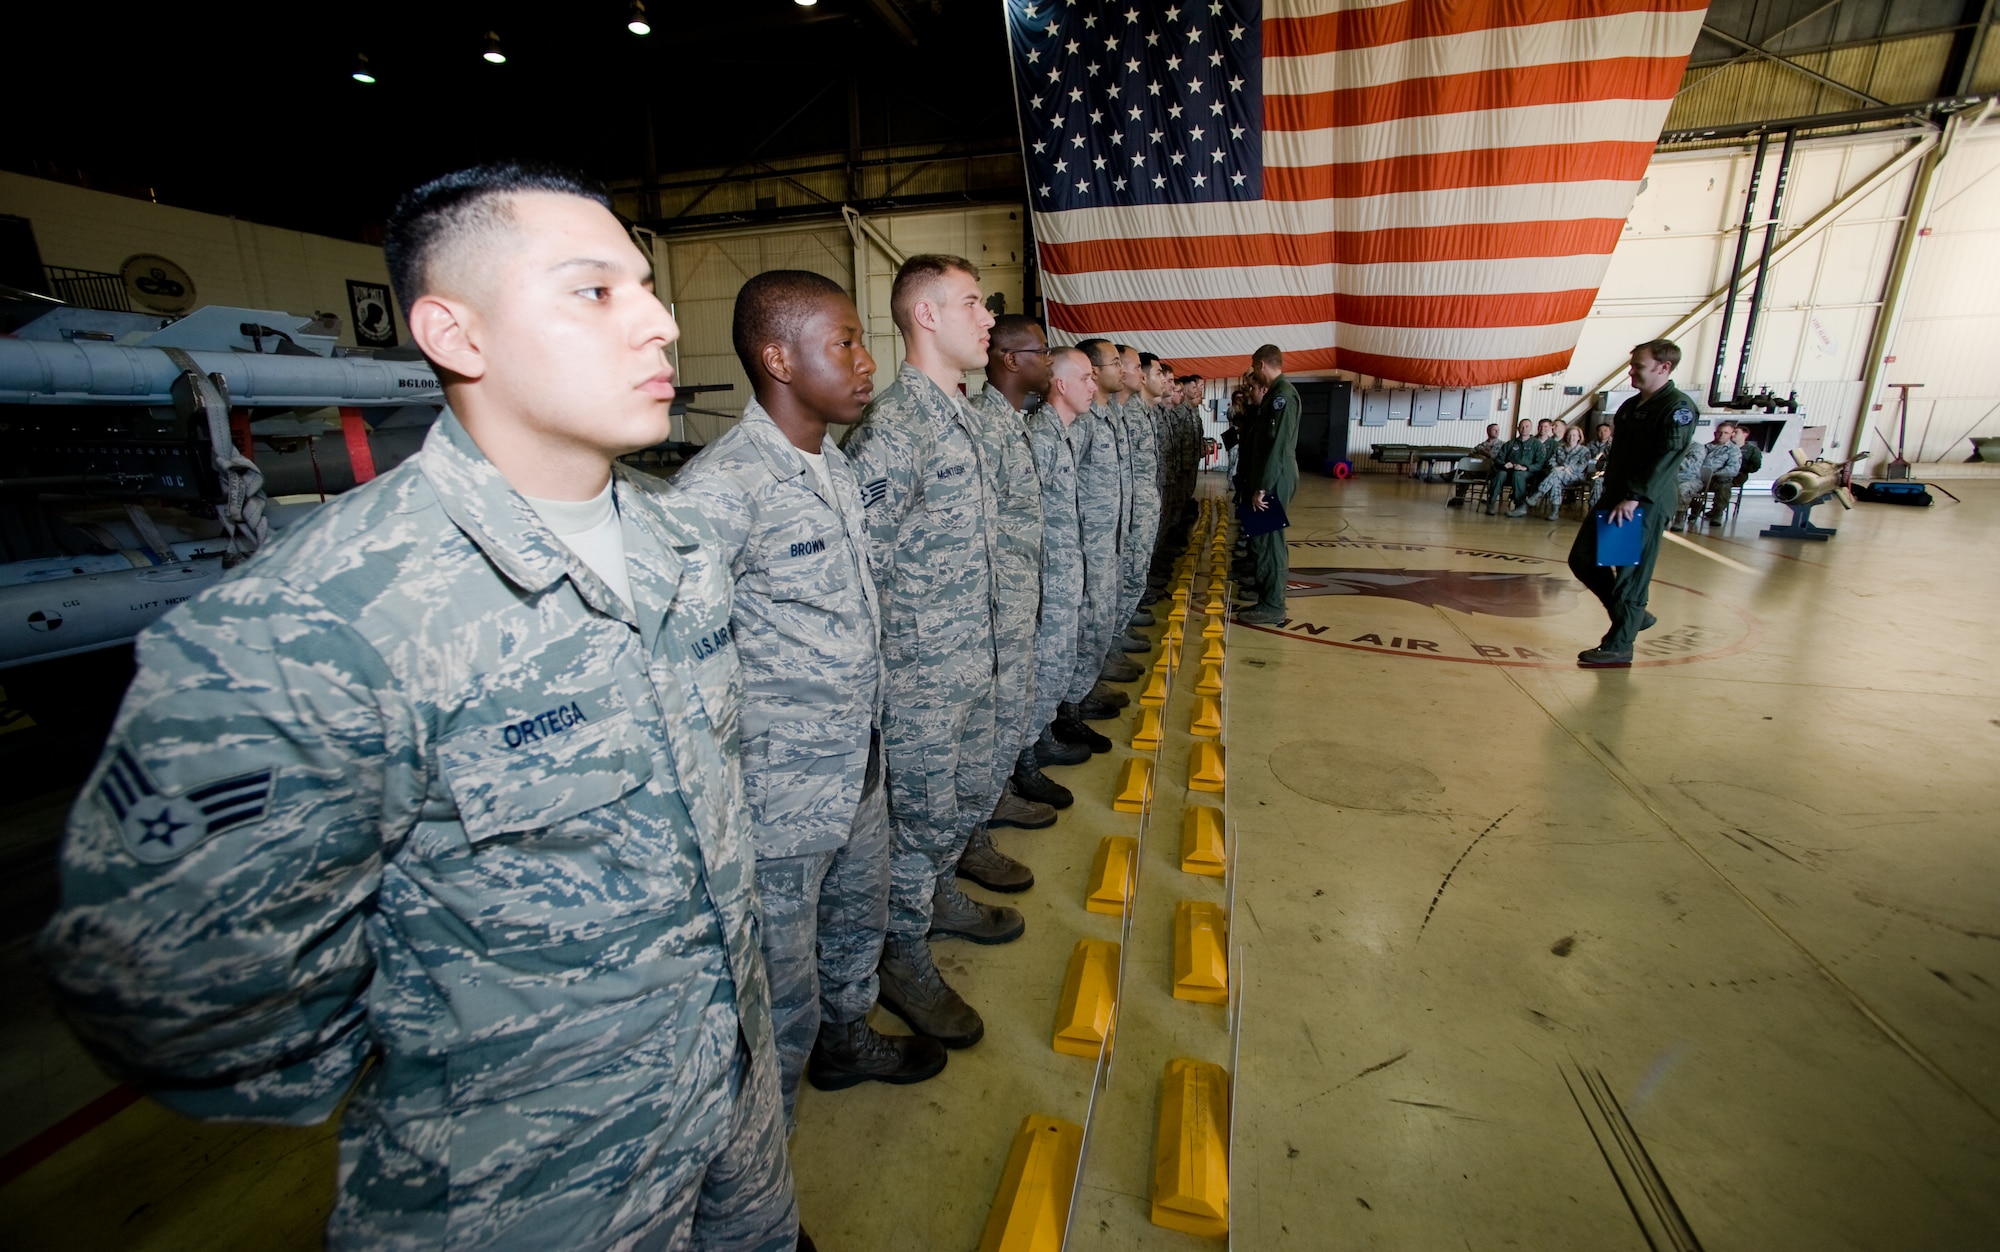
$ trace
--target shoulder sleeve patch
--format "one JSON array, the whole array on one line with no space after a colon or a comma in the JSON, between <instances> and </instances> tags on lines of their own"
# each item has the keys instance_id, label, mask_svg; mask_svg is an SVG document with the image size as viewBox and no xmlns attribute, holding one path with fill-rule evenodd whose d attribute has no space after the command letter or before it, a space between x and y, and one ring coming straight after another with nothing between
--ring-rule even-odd
<instances>
[{"instance_id":1,"label":"shoulder sleeve patch","mask_svg":"<svg viewBox=\"0 0 2000 1252\"><path fill-rule=\"evenodd\" d=\"M177 796L163 795L129 751L121 746L113 755L97 788L99 797L119 823L122 841L134 859L153 865L180 858L211 836L262 820L267 809L274 771L268 768L203 783Z\"/></svg>"},{"instance_id":2,"label":"shoulder sleeve patch","mask_svg":"<svg viewBox=\"0 0 2000 1252\"><path fill-rule=\"evenodd\" d=\"M1684 405L1676 407L1673 413L1673 419L1676 424L1687 425L1695 422L1696 414L1691 407Z\"/></svg>"},{"instance_id":3,"label":"shoulder sleeve patch","mask_svg":"<svg viewBox=\"0 0 2000 1252\"><path fill-rule=\"evenodd\" d=\"M889 484L887 477L877 477L860 486L863 508L872 508L883 502L886 498Z\"/></svg>"},{"instance_id":4,"label":"shoulder sleeve patch","mask_svg":"<svg viewBox=\"0 0 2000 1252\"><path fill-rule=\"evenodd\" d=\"M1282 411L1286 406L1287 402L1286 397L1281 395L1274 398L1273 403L1274 411Z\"/></svg>"}]
</instances>

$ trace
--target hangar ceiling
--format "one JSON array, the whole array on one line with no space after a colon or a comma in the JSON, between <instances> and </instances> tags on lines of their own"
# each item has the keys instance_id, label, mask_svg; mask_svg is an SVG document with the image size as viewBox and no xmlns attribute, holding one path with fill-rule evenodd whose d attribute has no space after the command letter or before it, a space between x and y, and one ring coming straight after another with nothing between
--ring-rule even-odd
<instances>
[{"instance_id":1,"label":"hangar ceiling","mask_svg":"<svg viewBox=\"0 0 2000 1252\"><path fill-rule=\"evenodd\" d=\"M0 128L0 168L343 238L370 240L399 192L425 177L483 159L519 155L563 161L605 181L634 185L757 156L777 159L863 147L1012 144L1015 132L999 4L939 0L730 0L722 5L650 0L645 37L627 30L632 0L454 0L422 4L351 0L306 12L232 0L189 8L111 0L82 6L38 0L32 6L32 37L11 47L9 125ZM483 60L488 31L497 35L504 64ZM365 85L350 77L363 54L376 81Z\"/></svg>"},{"instance_id":2,"label":"hangar ceiling","mask_svg":"<svg viewBox=\"0 0 2000 1252\"><path fill-rule=\"evenodd\" d=\"M246 0L201 5L199 20L178 7L113 0L82 6L41 1L32 8L33 39L15 43L9 125L0 129L0 168L335 237L372 241L397 193L429 175L506 154L562 161L615 186L623 211L663 232L836 216L843 201L867 210L1019 198L1019 167L999 4L969 0L738 0L716 5L650 0L648 36L628 31L632 0L452 0L422 5L352 0L314 12L311 25ZM2000 89L2000 40L1991 39L1995 0L1715 0L1666 126L1670 133L1903 104ZM496 35L504 64L484 60L488 34ZM373 84L350 77L365 54Z\"/></svg>"}]
</instances>

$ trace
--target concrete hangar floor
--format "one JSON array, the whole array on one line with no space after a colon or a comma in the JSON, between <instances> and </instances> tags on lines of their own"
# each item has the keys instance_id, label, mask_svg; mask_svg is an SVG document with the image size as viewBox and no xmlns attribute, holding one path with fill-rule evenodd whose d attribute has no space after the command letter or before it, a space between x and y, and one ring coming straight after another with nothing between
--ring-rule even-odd
<instances>
[{"instance_id":1,"label":"concrete hangar floor","mask_svg":"<svg viewBox=\"0 0 2000 1252\"><path fill-rule=\"evenodd\" d=\"M1226 1030L1227 1008L1172 999L1172 916L1178 899L1224 899L1224 881L1179 872L1186 761L1168 738L1144 841L1111 1078L1099 1093L1069 1246L1106 1250L1217 1246L1149 1223L1161 1067L1175 1055L1235 1064L1232 1243L1240 1248L1985 1249L2000 1246L2000 675L1995 663L2000 483L1951 483L1965 503L1922 510L1860 505L1823 546L1756 538L1782 511L1754 494L1731 524L1692 541L1750 568L1744 574L1670 545L1661 560L1650 631L1632 671L1579 672L1569 658L1599 635L1603 619L1561 565L1575 526L1444 509L1447 487L1370 477L1305 483L1293 509L1291 622L1227 632L1227 805L1235 846L1240 1040ZM1107 732L1115 750L1061 775L1079 799L1052 830L998 836L1036 870L1025 939L1000 949L941 943L940 964L988 1018L987 1038L926 1085L803 1094L794 1154L806 1226L825 1249L969 1249L977 1245L1014 1133L1028 1113L1083 1121L1094 1064L1050 1050L1065 965L1078 938L1118 938L1120 921L1084 910L1085 883L1102 836L1136 830L1110 803L1138 704ZM313 1248L333 1189L332 1133L183 1123L99 1075L56 1023L19 940L6 947L0 1039L0 1244L18 1248ZM28 798L16 777L1 833L12 847L59 822L66 794ZM1184 731L1189 683L1180 680L1162 721Z\"/></svg>"}]
</instances>

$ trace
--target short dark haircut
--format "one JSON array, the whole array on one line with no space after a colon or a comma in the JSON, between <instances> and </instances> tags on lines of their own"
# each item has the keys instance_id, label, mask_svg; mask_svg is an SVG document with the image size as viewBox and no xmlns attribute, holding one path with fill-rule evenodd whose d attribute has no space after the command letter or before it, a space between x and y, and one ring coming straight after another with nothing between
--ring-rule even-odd
<instances>
[{"instance_id":1,"label":"short dark haircut","mask_svg":"<svg viewBox=\"0 0 2000 1252\"><path fill-rule=\"evenodd\" d=\"M611 199L600 186L569 170L552 165L503 160L464 169L435 178L403 195L387 221L383 249L393 290L407 317L413 302L431 291L433 264L444 251L472 236L491 233L512 226L511 197L522 193L545 192L577 196L612 209Z\"/></svg>"},{"instance_id":2,"label":"short dark haircut","mask_svg":"<svg viewBox=\"0 0 2000 1252\"><path fill-rule=\"evenodd\" d=\"M1257 348L1252 355L1253 366L1268 364L1275 364L1282 368L1283 360L1282 350L1276 345L1268 343Z\"/></svg>"},{"instance_id":3,"label":"short dark haircut","mask_svg":"<svg viewBox=\"0 0 2000 1252\"><path fill-rule=\"evenodd\" d=\"M1123 353L1136 351L1131 346L1123 344L1114 344L1115 349L1122 357Z\"/></svg>"},{"instance_id":4,"label":"short dark haircut","mask_svg":"<svg viewBox=\"0 0 2000 1252\"><path fill-rule=\"evenodd\" d=\"M1017 348L1033 340L1041 331L1040 323L1032 317L1025 314L1003 314L996 318L990 334L991 351L996 353L1008 348Z\"/></svg>"},{"instance_id":5,"label":"short dark haircut","mask_svg":"<svg viewBox=\"0 0 2000 1252\"><path fill-rule=\"evenodd\" d=\"M1139 361L1142 369L1150 369L1154 364L1158 363L1159 358L1154 354L1149 352L1141 351L1139 354Z\"/></svg>"},{"instance_id":6,"label":"short dark haircut","mask_svg":"<svg viewBox=\"0 0 2000 1252\"><path fill-rule=\"evenodd\" d=\"M1091 361L1094 367L1101 364L1098 349L1101 347L1110 348L1114 346L1108 340L1101 338L1088 338L1080 341L1076 346L1086 354Z\"/></svg>"},{"instance_id":7,"label":"short dark haircut","mask_svg":"<svg viewBox=\"0 0 2000 1252\"><path fill-rule=\"evenodd\" d=\"M762 348L772 342L795 344L805 322L825 298L849 299L848 293L837 282L817 273L800 270L773 270L753 276L742 288L735 301L731 341L741 364L753 383L764 374L759 357Z\"/></svg>"},{"instance_id":8,"label":"short dark haircut","mask_svg":"<svg viewBox=\"0 0 2000 1252\"><path fill-rule=\"evenodd\" d=\"M1683 358L1682 350L1676 343L1665 339L1654 339L1634 346L1632 350L1634 354L1644 350L1654 361L1666 364L1670 372L1680 364Z\"/></svg>"},{"instance_id":9,"label":"short dark haircut","mask_svg":"<svg viewBox=\"0 0 2000 1252\"><path fill-rule=\"evenodd\" d=\"M947 254L917 254L906 259L898 269L891 292L891 313L895 324L907 339L912 329L911 319L914 302L928 294L948 272L963 272L976 280L981 276L978 267L965 258Z\"/></svg>"}]
</instances>

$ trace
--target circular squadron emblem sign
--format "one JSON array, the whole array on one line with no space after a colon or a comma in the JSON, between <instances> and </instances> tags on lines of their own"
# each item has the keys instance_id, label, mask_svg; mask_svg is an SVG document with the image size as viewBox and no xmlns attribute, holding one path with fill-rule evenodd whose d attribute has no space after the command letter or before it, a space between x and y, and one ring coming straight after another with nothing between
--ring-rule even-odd
<instances>
[{"instance_id":1,"label":"circular squadron emblem sign","mask_svg":"<svg viewBox=\"0 0 2000 1252\"><path fill-rule=\"evenodd\" d=\"M1345 538L1291 541L1286 620L1277 625L1243 627L1310 643L1425 660L1524 667L1573 668L1577 651L1597 644L1608 624L1599 602L1572 577L1563 559L1452 545L1383 542ZM1659 623L1640 635L1634 651L1635 666L1680 664L1732 654L1749 646L1757 633L1757 621L1745 612L1700 591L1654 577L1648 607Z\"/></svg>"}]
</instances>

